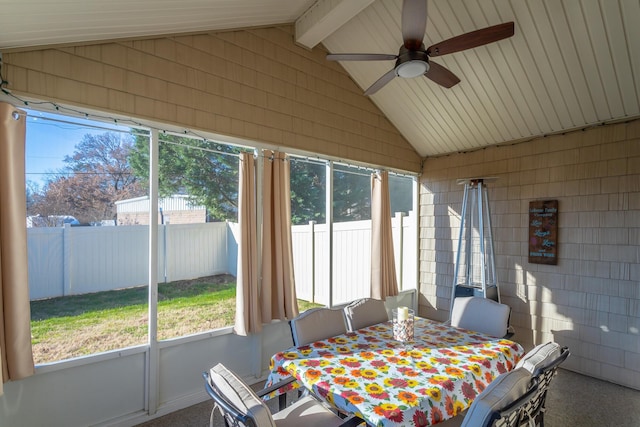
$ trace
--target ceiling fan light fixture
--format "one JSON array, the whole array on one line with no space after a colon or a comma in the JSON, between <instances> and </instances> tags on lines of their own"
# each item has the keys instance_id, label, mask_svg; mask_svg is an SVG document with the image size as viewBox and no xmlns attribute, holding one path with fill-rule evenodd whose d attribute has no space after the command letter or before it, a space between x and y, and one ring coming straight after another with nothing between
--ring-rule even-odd
<instances>
[{"instance_id":1,"label":"ceiling fan light fixture","mask_svg":"<svg viewBox=\"0 0 640 427\"><path fill-rule=\"evenodd\" d=\"M422 75L427 72L429 68L429 64L425 61L421 60L411 60L403 63L399 65L396 69L396 76L404 78L414 78Z\"/></svg>"}]
</instances>

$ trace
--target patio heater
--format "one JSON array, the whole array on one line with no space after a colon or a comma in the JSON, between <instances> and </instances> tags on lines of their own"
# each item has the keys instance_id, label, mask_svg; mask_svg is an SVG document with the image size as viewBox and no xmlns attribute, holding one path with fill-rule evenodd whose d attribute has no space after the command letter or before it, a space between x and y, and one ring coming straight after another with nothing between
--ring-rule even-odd
<instances>
[{"instance_id":1,"label":"patio heater","mask_svg":"<svg viewBox=\"0 0 640 427\"><path fill-rule=\"evenodd\" d=\"M495 181L497 178L470 178L456 180L459 185L464 184L464 190L457 252L455 264L450 313L453 311L453 304L455 297L477 296L491 299L500 302L498 283L496 275L495 259L488 194L486 183Z\"/></svg>"}]
</instances>

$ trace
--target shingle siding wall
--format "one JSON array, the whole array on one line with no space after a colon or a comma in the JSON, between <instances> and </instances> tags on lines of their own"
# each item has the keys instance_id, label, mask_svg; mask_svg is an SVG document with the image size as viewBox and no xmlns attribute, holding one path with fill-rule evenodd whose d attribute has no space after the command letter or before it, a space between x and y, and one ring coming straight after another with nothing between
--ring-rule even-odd
<instances>
[{"instance_id":1,"label":"shingle siding wall","mask_svg":"<svg viewBox=\"0 0 640 427\"><path fill-rule=\"evenodd\" d=\"M292 26L276 27L106 43L3 53L3 70L13 92L41 99L90 108L177 126L183 129L199 130L287 148L418 173L421 159L418 154L338 64L325 59L326 52L319 47L311 51L294 44Z\"/></svg>"},{"instance_id":2,"label":"shingle siding wall","mask_svg":"<svg viewBox=\"0 0 640 427\"><path fill-rule=\"evenodd\" d=\"M640 120L629 123L605 126L536 140L530 142L425 160L421 181L420 278L420 315L445 320L448 316L463 188L455 183L458 178L496 176L499 180L488 185L491 204L497 268L502 300L512 307L512 323L517 331L515 338L528 348L541 342L554 340L571 348L572 354L565 366L571 369L635 388L640 390ZM559 203L558 266L528 264L528 209L530 200L557 199Z\"/></svg>"}]
</instances>

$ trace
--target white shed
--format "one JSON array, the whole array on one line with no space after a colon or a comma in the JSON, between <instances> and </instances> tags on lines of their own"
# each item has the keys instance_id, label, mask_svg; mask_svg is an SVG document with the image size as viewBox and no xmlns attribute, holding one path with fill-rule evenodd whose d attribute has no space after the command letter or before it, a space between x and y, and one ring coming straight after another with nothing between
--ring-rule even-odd
<instances>
[{"instance_id":1,"label":"white shed","mask_svg":"<svg viewBox=\"0 0 640 427\"><path fill-rule=\"evenodd\" d=\"M159 224L179 224L202 223L206 223L206 207L203 205L194 204L189 195L174 195L170 197L158 198L159 211L158 220ZM138 197L115 202L117 210L117 225L147 225L149 222L149 196Z\"/></svg>"}]
</instances>

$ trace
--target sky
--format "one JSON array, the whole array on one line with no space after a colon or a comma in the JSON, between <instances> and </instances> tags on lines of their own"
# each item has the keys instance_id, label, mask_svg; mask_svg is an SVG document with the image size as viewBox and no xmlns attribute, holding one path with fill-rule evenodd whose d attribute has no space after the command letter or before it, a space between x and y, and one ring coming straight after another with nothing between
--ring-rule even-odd
<instances>
[{"instance_id":1,"label":"sky","mask_svg":"<svg viewBox=\"0 0 640 427\"><path fill-rule=\"evenodd\" d=\"M76 118L31 110L27 110L26 153L26 179L33 182L42 188L49 173L57 171L65 166L63 160L66 155L71 155L74 151L76 146L86 134L100 134L106 132L111 128L116 129L129 129L122 126L111 125L86 119ZM102 128L98 129L89 126L97 126Z\"/></svg>"}]
</instances>

